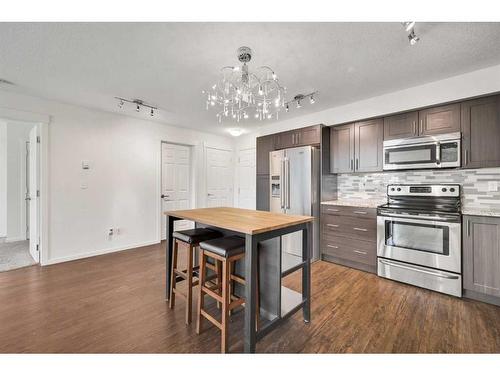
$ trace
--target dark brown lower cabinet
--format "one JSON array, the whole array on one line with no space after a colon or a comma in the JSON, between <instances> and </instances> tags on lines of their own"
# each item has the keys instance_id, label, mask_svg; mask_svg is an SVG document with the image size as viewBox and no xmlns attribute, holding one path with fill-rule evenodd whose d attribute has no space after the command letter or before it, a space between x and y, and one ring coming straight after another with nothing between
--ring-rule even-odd
<instances>
[{"instance_id":1,"label":"dark brown lower cabinet","mask_svg":"<svg viewBox=\"0 0 500 375\"><path fill-rule=\"evenodd\" d=\"M323 260L366 271L376 273L376 210L371 208L365 208L341 206L335 206L323 205L321 217L321 256Z\"/></svg>"},{"instance_id":2,"label":"dark brown lower cabinet","mask_svg":"<svg viewBox=\"0 0 500 375\"><path fill-rule=\"evenodd\" d=\"M472 216L464 216L463 221L464 225L463 234L463 285L465 292L465 296L482 300L488 302L500 304L500 218L496 217Z\"/></svg>"}]
</instances>

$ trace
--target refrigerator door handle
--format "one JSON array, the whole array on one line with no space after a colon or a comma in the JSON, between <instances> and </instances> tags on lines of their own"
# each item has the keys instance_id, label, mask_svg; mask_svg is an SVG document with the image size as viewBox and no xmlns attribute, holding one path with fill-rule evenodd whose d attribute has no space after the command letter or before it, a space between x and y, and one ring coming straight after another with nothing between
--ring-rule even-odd
<instances>
[{"instance_id":1,"label":"refrigerator door handle","mask_svg":"<svg viewBox=\"0 0 500 375\"><path fill-rule=\"evenodd\" d=\"M285 170L286 178L286 209L290 209L290 161L287 157L285 160L285 166L286 172Z\"/></svg>"},{"instance_id":2,"label":"refrigerator door handle","mask_svg":"<svg viewBox=\"0 0 500 375\"><path fill-rule=\"evenodd\" d=\"M280 180L281 185L280 188L280 203L281 209L284 209L285 207L285 160L280 160L281 167Z\"/></svg>"}]
</instances>

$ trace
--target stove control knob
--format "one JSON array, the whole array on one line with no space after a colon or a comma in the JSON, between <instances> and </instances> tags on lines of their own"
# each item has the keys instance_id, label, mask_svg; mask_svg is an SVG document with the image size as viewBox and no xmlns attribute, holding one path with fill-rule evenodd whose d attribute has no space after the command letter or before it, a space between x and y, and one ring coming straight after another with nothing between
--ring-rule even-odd
<instances>
[{"instance_id":1,"label":"stove control knob","mask_svg":"<svg viewBox=\"0 0 500 375\"><path fill-rule=\"evenodd\" d=\"M455 192L455 188L450 188L450 192Z\"/></svg>"},{"instance_id":2,"label":"stove control knob","mask_svg":"<svg viewBox=\"0 0 500 375\"><path fill-rule=\"evenodd\" d=\"M400 192L401 190L400 186L399 188L398 186L397 191Z\"/></svg>"},{"instance_id":3,"label":"stove control knob","mask_svg":"<svg viewBox=\"0 0 500 375\"><path fill-rule=\"evenodd\" d=\"M446 188L442 188L442 192L446 192L448 190Z\"/></svg>"},{"instance_id":4,"label":"stove control knob","mask_svg":"<svg viewBox=\"0 0 500 375\"><path fill-rule=\"evenodd\" d=\"M395 191L395 188L391 188L391 191Z\"/></svg>"}]
</instances>

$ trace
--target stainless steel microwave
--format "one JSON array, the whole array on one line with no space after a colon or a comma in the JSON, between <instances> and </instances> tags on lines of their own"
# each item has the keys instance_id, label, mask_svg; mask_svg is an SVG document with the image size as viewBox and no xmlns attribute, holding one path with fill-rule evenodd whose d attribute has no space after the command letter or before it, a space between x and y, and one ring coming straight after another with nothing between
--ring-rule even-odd
<instances>
[{"instance_id":1,"label":"stainless steel microwave","mask_svg":"<svg viewBox=\"0 0 500 375\"><path fill-rule=\"evenodd\" d=\"M417 169L444 168L455 168L461 166L461 132L454 132L456 133L443 134L432 136L426 136L383 141L383 148L384 156L383 163L383 170Z\"/></svg>"}]
</instances>

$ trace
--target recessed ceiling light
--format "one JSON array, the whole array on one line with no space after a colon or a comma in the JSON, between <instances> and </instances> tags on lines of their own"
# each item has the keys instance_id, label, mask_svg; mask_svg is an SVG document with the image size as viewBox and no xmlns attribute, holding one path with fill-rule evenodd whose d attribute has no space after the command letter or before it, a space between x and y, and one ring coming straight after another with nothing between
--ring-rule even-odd
<instances>
[{"instance_id":1,"label":"recessed ceiling light","mask_svg":"<svg viewBox=\"0 0 500 375\"><path fill-rule=\"evenodd\" d=\"M244 133L243 129L239 128L230 128L226 130L229 132L230 136L231 135L235 137L237 137Z\"/></svg>"}]
</instances>

